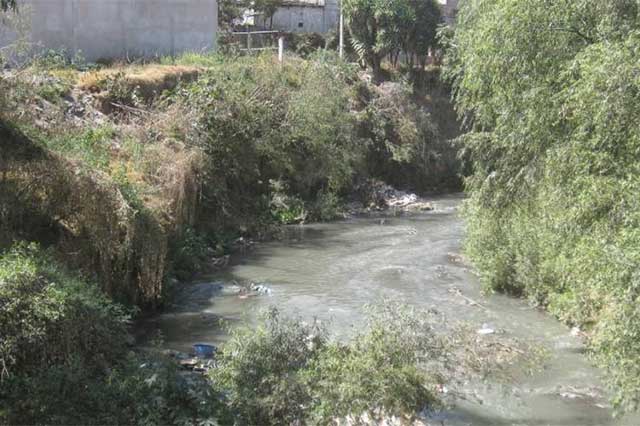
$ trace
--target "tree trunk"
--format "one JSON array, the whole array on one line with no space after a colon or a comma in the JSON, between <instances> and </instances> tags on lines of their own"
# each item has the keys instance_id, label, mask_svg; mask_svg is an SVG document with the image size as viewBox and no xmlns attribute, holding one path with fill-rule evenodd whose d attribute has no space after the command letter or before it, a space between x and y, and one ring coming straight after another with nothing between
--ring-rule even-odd
<instances>
[{"instance_id":1,"label":"tree trunk","mask_svg":"<svg viewBox=\"0 0 640 426\"><path fill-rule=\"evenodd\" d=\"M380 57L374 54L372 57L371 65L372 67L372 77L373 83L377 84L383 81L382 70L381 62L382 62Z\"/></svg>"}]
</instances>

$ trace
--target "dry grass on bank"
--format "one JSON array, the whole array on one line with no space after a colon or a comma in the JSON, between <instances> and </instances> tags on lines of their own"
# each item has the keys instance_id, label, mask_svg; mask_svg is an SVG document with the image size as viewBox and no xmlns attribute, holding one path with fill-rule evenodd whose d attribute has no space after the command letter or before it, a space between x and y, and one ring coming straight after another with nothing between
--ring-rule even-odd
<instances>
[{"instance_id":1,"label":"dry grass on bank","mask_svg":"<svg viewBox=\"0 0 640 426\"><path fill-rule=\"evenodd\" d=\"M82 90L94 93L100 93L108 89L109 82L119 78L131 91L136 90L146 100L150 100L164 91L174 89L180 81L190 82L196 80L202 69L194 66L170 65L151 64L143 66L126 66L103 69L84 73L79 76L77 87Z\"/></svg>"}]
</instances>

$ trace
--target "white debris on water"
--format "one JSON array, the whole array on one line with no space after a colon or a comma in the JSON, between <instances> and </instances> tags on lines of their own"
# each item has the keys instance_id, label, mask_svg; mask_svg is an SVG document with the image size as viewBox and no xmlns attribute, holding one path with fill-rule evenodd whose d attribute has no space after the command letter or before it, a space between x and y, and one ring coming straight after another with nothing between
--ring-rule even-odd
<instances>
[{"instance_id":1,"label":"white debris on water","mask_svg":"<svg viewBox=\"0 0 640 426\"><path fill-rule=\"evenodd\" d=\"M256 292L263 295L271 295L272 293L272 289L267 286L263 284L259 284L251 283L250 287L250 291Z\"/></svg>"},{"instance_id":2,"label":"white debris on water","mask_svg":"<svg viewBox=\"0 0 640 426\"><path fill-rule=\"evenodd\" d=\"M404 207L416 202L418 198L416 194L404 194L399 192L395 194L391 198L387 200L387 204L392 207Z\"/></svg>"},{"instance_id":3,"label":"white debris on water","mask_svg":"<svg viewBox=\"0 0 640 426\"><path fill-rule=\"evenodd\" d=\"M496 332L494 328L491 328L488 324L484 324L481 326L483 327L478 330L477 329L477 334L482 335L486 335L493 334Z\"/></svg>"}]
</instances>

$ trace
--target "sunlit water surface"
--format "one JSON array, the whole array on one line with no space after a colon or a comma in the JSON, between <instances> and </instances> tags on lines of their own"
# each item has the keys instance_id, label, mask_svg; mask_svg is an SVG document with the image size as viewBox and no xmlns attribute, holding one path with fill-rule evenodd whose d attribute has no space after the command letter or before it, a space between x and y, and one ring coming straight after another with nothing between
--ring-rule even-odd
<instances>
[{"instance_id":1,"label":"sunlit water surface","mask_svg":"<svg viewBox=\"0 0 640 426\"><path fill-rule=\"evenodd\" d=\"M361 323L364 305L390 299L437 310L452 320L468 321L480 327L484 324L535 345L543 345L549 349L550 356L541 372L520 378L507 385L494 383L474 384L472 391L477 397L457 402L455 407L434 419L434 424L459 425L640 425L640 418L614 419L600 380L601 372L588 364L581 342L570 334L570 330L546 314L531 307L524 301L499 295L483 296L477 277L459 259L465 228L458 212L462 199L458 195L434 198L435 211L412 216L376 218L357 218L333 223L288 227L285 240L260 244L245 255L237 256L229 268L187 288L171 311L150 321L144 328L162 331L165 347L186 352L196 342L223 344L228 335L218 324L221 317L230 325L254 321L260 311L270 306L311 319L315 317L328 322L334 334L344 336ZM218 291L213 283L234 283L264 283L272 289L272 294L243 299L234 294ZM479 302L482 306L469 305L469 299Z\"/></svg>"}]
</instances>

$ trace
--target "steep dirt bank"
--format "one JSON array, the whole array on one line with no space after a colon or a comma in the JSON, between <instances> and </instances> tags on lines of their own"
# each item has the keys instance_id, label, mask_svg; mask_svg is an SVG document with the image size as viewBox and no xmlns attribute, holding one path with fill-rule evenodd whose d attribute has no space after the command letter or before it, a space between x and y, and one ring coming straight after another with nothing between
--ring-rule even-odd
<instances>
[{"instance_id":1,"label":"steep dirt bank","mask_svg":"<svg viewBox=\"0 0 640 426\"><path fill-rule=\"evenodd\" d=\"M104 174L84 170L71 161L49 151L6 124L0 122L0 139L3 143L0 167L1 232L5 241L16 238L42 242L56 247L66 263L95 275L101 283L105 292L116 299L139 305L153 307L158 303L164 275L167 253L168 227L152 214L137 210L125 199L119 187Z\"/></svg>"}]
</instances>

